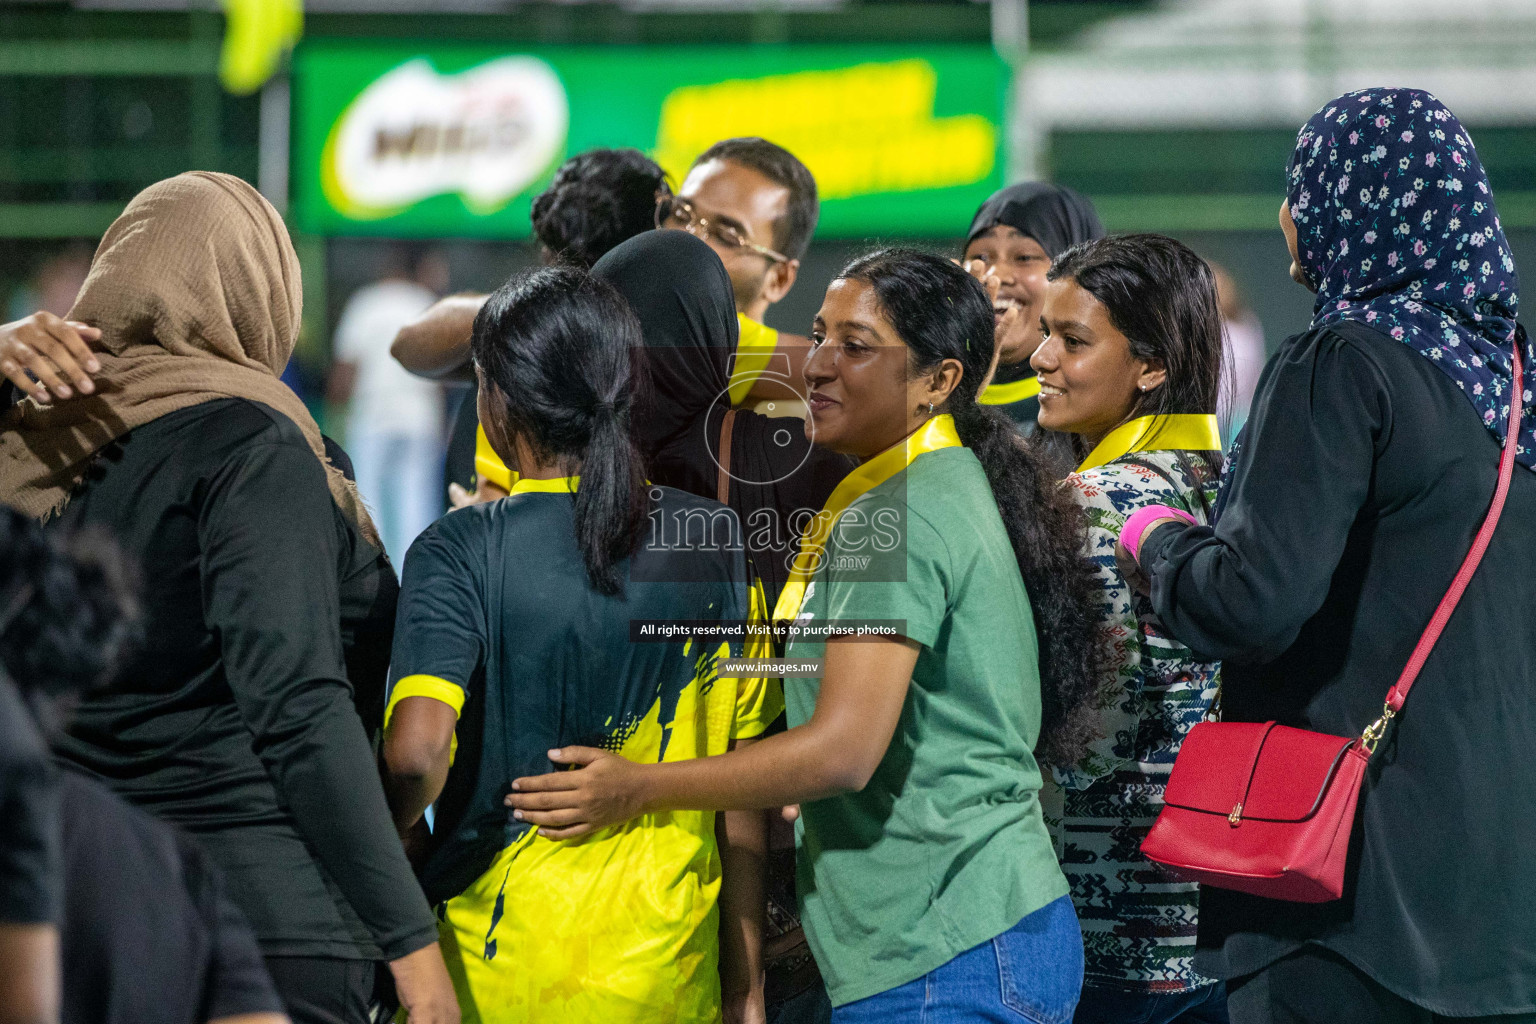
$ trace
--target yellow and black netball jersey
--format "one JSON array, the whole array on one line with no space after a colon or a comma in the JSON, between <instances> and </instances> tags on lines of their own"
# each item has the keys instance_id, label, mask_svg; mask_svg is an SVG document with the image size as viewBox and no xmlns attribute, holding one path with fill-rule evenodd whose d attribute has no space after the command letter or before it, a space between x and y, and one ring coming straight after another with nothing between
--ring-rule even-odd
<instances>
[{"instance_id":1,"label":"yellow and black netball jersey","mask_svg":"<svg viewBox=\"0 0 1536 1024\"><path fill-rule=\"evenodd\" d=\"M724 752L731 740L759 735L783 708L777 683L717 676L719 660L744 655L743 644L687 635L650 643L639 629L654 620L738 621L761 613L733 512L714 502L668 488L652 488L648 532L635 554L621 564L622 595L606 596L592 589L573 533L574 480L516 480L507 499L453 511L420 536L406 557L393 656L390 709L407 695L434 697L459 710L454 763L436 811L434 839L421 882L438 909L443 946L467 1021L715 1021L719 1013L717 896L721 875L712 811L649 814L575 842L552 842L513 818L502 802L513 778L552 771L549 748L577 744L606 748L640 762L676 761Z\"/></svg>"}]
</instances>

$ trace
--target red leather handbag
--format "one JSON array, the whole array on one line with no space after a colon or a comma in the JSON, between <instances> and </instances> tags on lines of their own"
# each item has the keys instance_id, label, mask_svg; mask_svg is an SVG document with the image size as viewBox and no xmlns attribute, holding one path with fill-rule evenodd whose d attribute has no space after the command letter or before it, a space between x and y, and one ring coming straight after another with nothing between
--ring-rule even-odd
<instances>
[{"instance_id":1,"label":"red leather handbag","mask_svg":"<svg viewBox=\"0 0 1536 1024\"><path fill-rule=\"evenodd\" d=\"M1326 902L1342 896L1347 849L1366 766L1378 743L1402 707L1415 680L1487 549L1504 505L1513 471L1522 406L1518 384L1523 378L1518 340L1511 369L1517 386L1512 399L1497 488L1487 516L1451 586L1440 603L1400 677L1388 693L1383 714L1358 739L1319 733L1276 724L1207 722L1195 725L1185 738L1165 790L1163 810L1141 846L1142 854L1179 878L1274 899L1308 903Z\"/></svg>"}]
</instances>

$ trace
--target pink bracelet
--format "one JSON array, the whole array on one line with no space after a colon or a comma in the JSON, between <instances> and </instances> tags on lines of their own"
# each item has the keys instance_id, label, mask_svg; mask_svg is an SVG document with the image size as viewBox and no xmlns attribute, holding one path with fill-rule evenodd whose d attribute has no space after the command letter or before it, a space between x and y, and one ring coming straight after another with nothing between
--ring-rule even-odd
<instances>
[{"instance_id":1,"label":"pink bracelet","mask_svg":"<svg viewBox=\"0 0 1536 1024\"><path fill-rule=\"evenodd\" d=\"M1183 510L1164 505L1151 505L1140 508L1129 517L1119 536L1119 540L1133 559L1137 559L1141 541L1148 527L1158 520L1178 519L1195 526L1198 522L1192 515Z\"/></svg>"}]
</instances>

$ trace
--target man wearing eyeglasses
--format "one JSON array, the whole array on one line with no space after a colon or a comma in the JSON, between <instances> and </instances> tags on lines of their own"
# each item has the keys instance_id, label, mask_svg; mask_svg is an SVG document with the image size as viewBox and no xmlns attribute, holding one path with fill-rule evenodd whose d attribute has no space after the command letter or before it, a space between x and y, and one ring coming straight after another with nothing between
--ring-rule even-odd
<instances>
[{"instance_id":1,"label":"man wearing eyeglasses","mask_svg":"<svg viewBox=\"0 0 1536 1024\"><path fill-rule=\"evenodd\" d=\"M806 338L780 334L761 323L768 308L786 296L795 282L800 262L814 231L819 211L816 183L808 169L790 152L762 138L742 137L717 142L696 159L676 195L657 198L657 227L687 230L703 240L719 255L732 282L742 332L731 388L732 402L783 399L785 383L798 393L803 386L800 372L810 344ZM772 365L772 377L760 377Z\"/></svg>"},{"instance_id":2,"label":"man wearing eyeglasses","mask_svg":"<svg viewBox=\"0 0 1536 1024\"><path fill-rule=\"evenodd\" d=\"M688 230L706 242L720 257L732 283L741 334L732 371L730 398L734 405L750 405L768 415L803 415L804 382L801 371L810 346L807 337L781 334L761 323L767 309L789 293L820 214L816 184L807 167L785 149L758 137L741 137L717 142L696 159L675 198L661 178L656 185L654 222L658 228ZM390 352L408 371L431 379L474 381L468 354L473 321L487 295L465 293L440 300L397 334ZM584 185L589 193L610 190L628 225L637 195L609 166L633 151L600 151L608 157L582 176L558 174L548 194ZM472 493L456 482L449 486L450 503L455 507L504 496L510 483L480 431L476 431L476 490ZM539 231L547 253L572 250L567 241L554 244ZM610 246L624 240L622 231L604 239ZM566 168L581 163L589 154L581 154L567 162ZM659 173L654 164L632 153Z\"/></svg>"},{"instance_id":3,"label":"man wearing eyeglasses","mask_svg":"<svg viewBox=\"0 0 1536 1024\"><path fill-rule=\"evenodd\" d=\"M655 226L691 231L711 246L723 262L731 280L742 328L732 399L737 405L752 398L783 398L783 386L753 388L755 376L773 365L775 379L786 379L796 391L803 387L800 371L810 343L805 337L779 334L761 323L767 310L791 290L820 213L816 185L808 169L788 151L761 138L743 137L717 142L696 159L676 196L669 194L663 180L656 189ZM434 379L473 380L468 371L469 334L485 295L465 294L443 299L398 334L390 352L411 372ZM609 244L623 240L616 234Z\"/></svg>"}]
</instances>

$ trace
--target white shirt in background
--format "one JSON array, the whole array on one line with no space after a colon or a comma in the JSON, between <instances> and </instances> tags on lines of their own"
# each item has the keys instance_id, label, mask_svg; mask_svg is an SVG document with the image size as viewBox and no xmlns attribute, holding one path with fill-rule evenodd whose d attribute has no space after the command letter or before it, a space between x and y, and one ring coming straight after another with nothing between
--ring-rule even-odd
<instances>
[{"instance_id":1,"label":"white shirt in background","mask_svg":"<svg viewBox=\"0 0 1536 1024\"><path fill-rule=\"evenodd\" d=\"M1247 419L1261 373L1267 360L1266 342L1262 326L1255 314L1246 311L1242 316L1224 321L1225 339L1223 385L1218 394L1218 416L1224 441L1229 446Z\"/></svg>"},{"instance_id":2,"label":"white shirt in background","mask_svg":"<svg viewBox=\"0 0 1536 1024\"><path fill-rule=\"evenodd\" d=\"M438 298L431 290L410 281L384 280L360 288L348 300L335 333L335 359L356 364L357 374L350 405L348 435L371 433L436 439L442 437L443 397L441 385L409 373L389 353L397 331L429 307Z\"/></svg>"}]
</instances>

